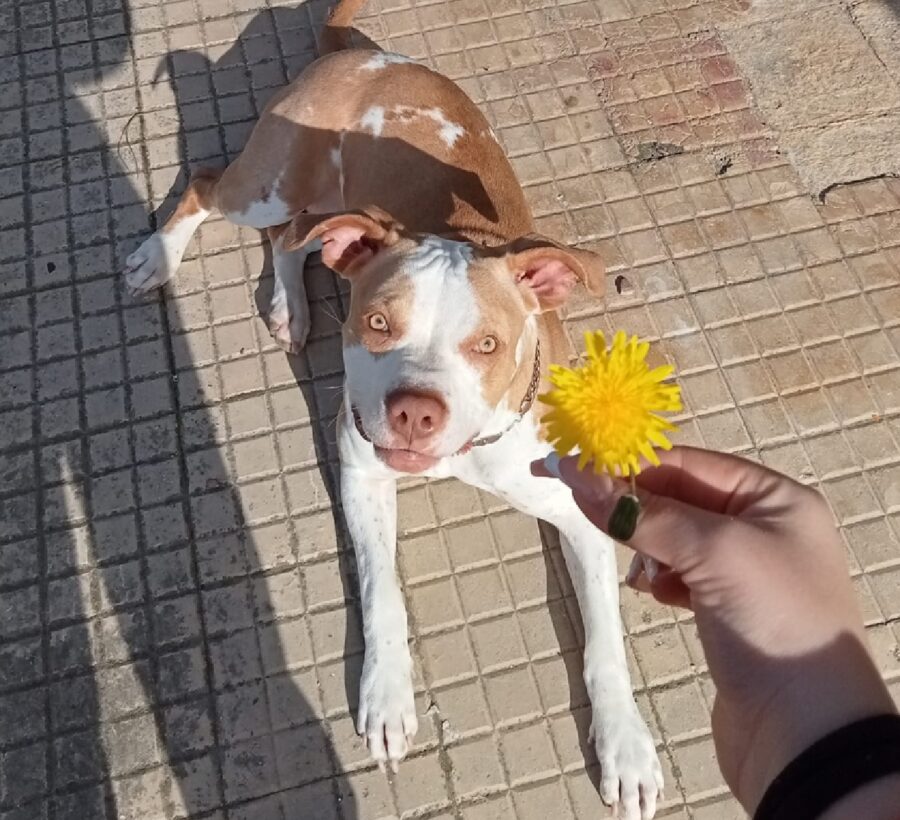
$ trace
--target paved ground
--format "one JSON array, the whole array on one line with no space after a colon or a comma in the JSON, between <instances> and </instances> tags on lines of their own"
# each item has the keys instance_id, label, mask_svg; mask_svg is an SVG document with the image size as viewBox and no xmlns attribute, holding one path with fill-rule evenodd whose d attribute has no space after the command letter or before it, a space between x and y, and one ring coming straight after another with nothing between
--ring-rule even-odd
<instances>
[{"instance_id":1,"label":"paved ground","mask_svg":"<svg viewBox=\"0 0 900 820\"><path fill-rule=\"evenodd\" d=\"M332 420L340 382L339 295L330 276L315 271L316 332L305 356L290 360L271 343L256 306L271 284L260 236L215 221L204 225L176 284L158 299L135 303L125 295L115 270L148 230L148 214L183 183L185 166L237 153L267 96L313 58L312 26L326 10L317 0L299 6L244 0L4 0L0 5L0 469L0 819L199 818L585 818L605 815L596 796L578 648L580 623L558 549L543 548L535 523L456 483L410 483L402 492L400 567L411 612L422 727L413 757L390 783L370 765L350 723L361 650L352 561L333 508ZM880 178L836 189L818 203L779 150L788 126L758 110L743 71L751 72L767 111L778 93L726 46L761 10L744 0L462 0L435 3L380 0L360 25L377 43L425 60L457 80L483 106L511 156L545 232L601 249L611 268L608 311L580 296L570 311L569 328L623 328L651 339L680 372L688 405L679 439L746 454L823 488L841 525L876 656L895 692L900 692L900 182ZM662 816L722 820L741 816L717 773L708 727L711 687L690 619L625 591L622 602L638 702L657 736L669 786ZM803 3L791 7L825 6L857 50L844 63L821 56L842 100L857 94L847 65L867 65L887 52L860 20L897 13L897 3ZM898 36L887 17L878 36Z\"/></svg>"}]
</instances>

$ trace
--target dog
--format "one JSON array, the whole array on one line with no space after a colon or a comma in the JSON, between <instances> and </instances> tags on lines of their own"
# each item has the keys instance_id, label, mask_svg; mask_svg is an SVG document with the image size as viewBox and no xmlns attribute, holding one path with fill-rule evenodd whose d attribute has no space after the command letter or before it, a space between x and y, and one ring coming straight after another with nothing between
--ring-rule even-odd
<instances>
[{"instance_id":1,"label":"dog","mask_svg":"<svg viewBox=\"0 0 900 820\"><path fill-rule=\"evenodd\" d=\"M269 102L240 156L223 171L195 171L171 218L126 259L126 284L138 294L162 285L173 276L193 233L214 208L233 223L268 231L275 278L268 325L275 340L290 353L302 349L311 325L303 277L307 254L320 250L324 264L350 281L350 311L342 329L345 384L337 435L341 462L341 498L358 565L365 647L357 723L375 761L397 767L417 730L404 599L394 568L396 545L396 480L403 475L454 476L556 526L585 624L584 678L592 709L591 735L602 770L600 796L627 818L652 818L662 786L661 770L652 738L634 702L622 637L614 543L588 522L562 484L532 476L528 465L550 453L534 403L550 362L568 362L568 347L557 312L577 283L602 296L606 272L599 256L537 235L523 192L490 126L475 104L452 81L401 55L347 47L349 26L364 0L342 0L334 10L321 36L321 57Z\"/></svg>"}]
</instances>

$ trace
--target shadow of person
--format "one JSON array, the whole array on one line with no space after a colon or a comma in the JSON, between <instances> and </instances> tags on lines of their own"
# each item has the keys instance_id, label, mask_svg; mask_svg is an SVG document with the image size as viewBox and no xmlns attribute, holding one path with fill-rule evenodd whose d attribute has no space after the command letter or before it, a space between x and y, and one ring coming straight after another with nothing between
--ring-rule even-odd
<instances>
[{"instance_id":1,"label":"shadow of person","mask_svg":"<svg viewBox=\"0 0 900 820\"><path fill-rule=\"evenodd\" d=\"M201 52L180 50L171 52L156 66L155 81L167 80L175 97L178 116L179 171L177 177L154 216L154 224L161 225L174 208L192 170L205 166L221 167L238 155L269 98L315 58L313 31L317 35L331 3L309 2L302 5L262 11L254 16L240 34L214 62ZM335 436L336 420L341 401L343 370L340 326L344 318L348 291L346 284L319 263L317 254L308 264L306 275L313 329L305 349L297 356L284 355L284 366L289 367L311 420L310 431L321 482L326 492L337 544L348 622L345 634L343 679L347 704L355 711L358 699L358 685L362 664L361 630L354 560L340 503L340 479ZM418 180L424 196L432 197L442 178L459 177L459 173L401 141L381 139L380 150L393 154L386 167L402 167L413 161L424 170ZM267 317L273 286L271 255L268 242L264 241L255 302L259 317ZM457 192L488 220L497 220L492 203L473 173L465 177L468 190ZM410 203L398 199L394 212L399 219L415 220L417 214L405 212ZM378 50L378 46L356 30L350 32L354 44ZM448 217L454 207L453 188L447 186L442 211ZM211 138L209 115L224 125ZM284 122L286 136L297 132L296 124ZM352 154L366 156L366 146L355 146ZM347 140L367 140L371 137L353 134ZM393 188L393 180L386 179L383 188ZM272 46L267 50L260 47L260 41Z\"/></svg>"},{"instance_id":2,"label":"shadow of person","mask_svg":"<svg viewBox=\"0 0 900 820\"><path fill-rule=\"evenodd\" d=\"M172 51L156 71L158 81L166 76L176 99L178 118L179 176L156 215L159 225L171 213L191 171L206 164L220 168L238 155L267 100L313 57L311 35L298 21L309 21L308 5L282 10L280 23L269 10L255 15L235 41L214 62L198 52ZM311 439L312 459L336 537L336 560L331 562L342 583L340 606L348 611L340 671L331 666L344 682L346 704L354 711L361 664L360 620L353 558L340 503L340 479L335 436L336 417L340 406L343 372L340 326L346 314L348 291L346 283L312 259L305 272L313 326L306 347L297 357L280 353L279 370L289 369L295 389L295 406L305 405L310 424L302 429ZM440 233L442 225L421 226L419 213L409 211L415 202L427 200L438 221L448 218L455 208L466 207L487 224L500 220L478 176L449 167L400 140L381 137L378 141L381 164L364 169L368 184L383 193L379 204L399 220ZM210 494L220 491L227 500L229 521L237 521L244 533L248 522L230 511L241 509L241 491L227 482L223 463L216 462L188 475ZM578 699L580 737L588 759L594 756L586 741L590 713L580 680L580 654L569 651L565 656L571 688ZM272 262L268 243L264 241L258 262L261 272L254 295L258 316L267 316L272 293ZM241 676L247 659L239 653L240 662L230 671L229 692L244 722L253 722L249 701L264 690L250 688L248 698L238 694L246 688ZM332 135L285 121L273 124L283 131L285 140L301 139L324 145ZM288 525L298 542L292 547L299 557L304 539L315 541L314 522L292 512ZM284 53L284 36L275 38L273 49L267 52L258 45L274 31L292 31L291 37L308 46L290 61ZM418 197L405 188L403 197L391 198L396 189L391 169L415 166L420 172L407 184L420 186ZM228 592L221 609L229 614L232 643L237 641L237 612L246 608L244 591L239 600ZM355 133L345 137L345 144L357 142L346 155L359 158L371 156L370 135ZM298 559L307 599L315 599L317 591L310 588L310 565ZM176 345L184 344L183 357L190 361L191 331L175 334ZM199 231L206 269L216 264L215 256L209 256L203 228ZM272 569L258 561L237 576L261 572L266 578ZM227 548L222 554L223 571L228 578L234 561ZM213 576L210 592L238 586ZM572 624L557 622L561 611L554 611L554 626L570 635ZM309 475L308 466L297 472L287 464L288 476ZM269 765L265 755L250 747L250 754ZM282 656L291 656L292 648L282 644ZM279 434L283 440L295 435L293 430ZM210 130L210 118L223 127ZM247 57L266 53L266 58ZM181 407L182 417L190 407Z\"/></svg>"},{"instance_id":3,"label":"shadow of person","mask_svg":"<svg viewBox=\"0 0 900 820\"><path fill-rule=\"evenodd\" d=\"M333 396L339 395L340 363L323 373L321 362L331 360L336 327L318 328L312 348L326 355L287 361L294 373L294 393L284 406L271 378L250 390L232 387L245 373L268 369L271 356L251 341L246 352L257 356L224 362L233 339L249 327L238 323L219 326L219 317L210 311L198 332L194 315L185 316L177 292L137 308L156 310L170 346L167 357L172 430L177 445L164 498L169 513L156 518L152 549L165 551L153 565L164 596L153 605L154 627L166 650L141 679L152 702L177 791L176 808L192 817L229 805L259 817L325 817L338 806L343 820L356 818L356 801L335 753L333 733L348 736L349 717L326 720L326 713L356 703L356 672L344 675L341 655L360 658L359 616L345 615L352 599L344 528L336 512L332 534L321 533L321 516L338 509L334 452L327 443L333 419ZM185 182L188 163L223 164L237 154L269 97L314 58L313 20L321 19L330 3L316 2L258 12L232 43L214 48L222 52L213 62L200 52L172 51L156 69L156 80L166 77L175 96L179 175L150 222L154 226L165 217ZM322 678L335 654L350 694L342 704L331 703ZM327 323L339 307L339 293L321 298ZM323 576L342 590L330 599L314 585ZM295 460L295 441L301 451L308 436L312 441L312 456ZM263 281L271 280L267 243L263 253ZM299 425L273 433L287 415ZM207 278L204 291L213 303L218 296ZM271 453L272 462L260 464L253 453ZM343 629L343 647L336 653L333 638ZM334 622L334 614L349 618L345 628ZM207 271L217 263L214 255L202 262ZM295 386L299 383L306 403L305 414ZM203 336L220 356L211 358ZM255 478L243 480L250 462Z\"/></svg>"},{"instance_id":4,"label":"shadow of person","mask_svg":"<svg viewBox=\"0 0 900 820\"><path fill-rule=\"evenodd\" d=\"M250 526L253 490L234 482L236 442L225 446L236 413L218 364L201 361L182 302L162 297L135 303L125 293L118 271L122 260L147 231L146 196L155 183L148 168L134 174L116 143L146 91L133 49L133 9L123 0L23 2L2 11L15 39L16 53L0 60L5 87L26 90L20 151L0 150L4 189L21 198L21 220L1 243L4 274L0 300L0 412L0 723L0 813L5 817L107 818L206 817L222 811L265 817L295 817L337 811L350 820L356 816L351 787L340 774L313 657L297 532L285 516ZM13 335L29 339L24 360Z\"/></svg>"},{"instance_id":5,"label":"shadow of person","mask_svg":"<svg viewBox=\"0 0 900 820\"><path fill-rule=\"evenodd\" d=\"M111 85L129 63L130 16L128 7L111 0L93 14L84 5L22 1L0 8L4 31L0 75L4 147L0 151L0 208L2 212L0 308L0 564L0 814L5 818L111 818L124 816L112 777L133 772L134 756L118 755L122 712L112 683L131 661L115 654L113 634L131 633L137 656L147 657L147 647L135 626L144 614L120 583L104 584L100 578L127 572L121 554L138 550L136 541L107 553L115 517L103 486L112 473L105 444L128 426L105 401L110 371L122 366L127 349L115 340L120 318L113 289L111 196L127 196L128 185L114 189L110 178L123 173L109 152L106 131L96 118L97 90Z\"/></svg>"},{"instance_id":6,"label":"shadow of person","mask_svg":"<svg viewBox=\"0 0 900 820\"><path fill-rule=\"evenodd\" d=\"M190 172L204 165L221 167L236 157L270 96L315 56L308 50L282 74L268 62L250 64L249 70L234 71L250 53L260 53L253 42L279 27L298 32L298 19L304 19L307 7L280 10L284 16L279 24L268 11L256 15L233 44L214 62L197 52L173 51L157 71L157 77L167 76L179 111L179 176L158 213L159 225L174 208ZM354 711L358 700L357 689L362 663L355 565L340 502L340 471L335 438L336 418L341 404L343 373L340 327L346 315L349 288L346 282L322 266L316 255L307 263L306 278L312 325L307 344L298 356L282 354L311 419L309 430L322 485L327 493L332 523L337 539L344 601L349 611L344 640L342 674L347 705ZM360 170L382 198L377 202L397 219L420 227L421 214L409 210L416 201L428 201L438 221L448 218L455 208L469 207L475 217L491 225L500 219L477 174L463 174L400 140L381 137L378 141L380 164ZM581 655L571 646L564 656L585 759L594 761L589 773L596 786L599 778L594 752L587 740L591 714L581 677ZM203 142L209 122L195 119L195 108L209 110L201 98L205 92L216 97L217 112L242 110L246 115L235 123L242 139L230 139L224 128L208 146ZM263 242L260 274L254 296L258 317L266 318L273 290L272 263L268 242ZM325 145L332 135L285 121L269 124L282 130L285 144L295 139ZM370 135L356 133L344 136L348 156L365 158L371 155ZM415 166L420 172L407 183L402 196L393 197L396 188L391 169ZM573 627L562 606L553 601L553 623L559 636L572 635ZM295 521L299 538L304 538L302 519ZM426 229L446 233L438 223ZM297 42L311 43L308 31ZM421 187L418 196L409 192L412 185Z\"/></svg>"},{"instance_id":7,"label":"shadow of person","mask_svg":"<svg viewBox=\"0 0 900 820\"><path fill-rule=\"evenodd\" d=\"M294 6L282 6L257 12L232 42L216 44L208 50L222 53L212 61L207 54L191 49L174 49L158 62L152 83L167 81L175 97L178 118L179 174L154 216L158 220L169 213L186 186L190 164L205 163L225 165L239 154L252 126L262 112L272 95L301 73L317 56L317 39L328 13L334 4L333 0L307 0ZM359 47L381 50L378 45L356 29L349 30L352 43ZM210 129L219 131L210 135Z\"/></svg>"}]
</instances>

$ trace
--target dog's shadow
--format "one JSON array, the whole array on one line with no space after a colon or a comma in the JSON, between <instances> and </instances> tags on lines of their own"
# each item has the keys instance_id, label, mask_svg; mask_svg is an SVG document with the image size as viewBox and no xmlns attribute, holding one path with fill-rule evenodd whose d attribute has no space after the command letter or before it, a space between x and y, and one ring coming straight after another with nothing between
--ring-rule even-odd
<instances>
[{"instance_id":1,"label":"dog's shadow","mask_svg":"<svg viewBox=\"0 0 900 820\"><path fill-rule=\"evenodd\" d=\"M213 61L195 51L174 51L161 61L156 80L169 82L177 100L180 171L175 181L153 218L161 226L184 190L191 169L206 165L222 167L237 157L268 99L316 58L316 38L332 4L331 0L310 0L295 7L279 7L257 13L232 44ZM345 642L345 685L348 706L355 713L362 660L357 636L361 634L355 564L340 501L340 480L335 431L343 381L341 326L347 311L349 290L346 283L322 265L317 253L307 260L306 279L312 323L309 339L301 355L284 354L310 414L316 458L329 498L338 545L344 597L350 610ZM580 650L563 652L580 745L594 786L599 787L599 769L589 736L590 709L584 689ZM273 290L271 251L267 240L263 239L263 263L254 293L257 314L265 322ZM561 588L572 590L549 555L559 555L558 537L549 525L540 527L548 576L555 576ZM570 635L578 615L573 596L569 607L550 609L556 636ZM350 34L355 45L381 50L379 46L354 28ZM210 136L209 122L195 118L211 112L220 125L214 138Z\"/></svg>"}]
</instances>

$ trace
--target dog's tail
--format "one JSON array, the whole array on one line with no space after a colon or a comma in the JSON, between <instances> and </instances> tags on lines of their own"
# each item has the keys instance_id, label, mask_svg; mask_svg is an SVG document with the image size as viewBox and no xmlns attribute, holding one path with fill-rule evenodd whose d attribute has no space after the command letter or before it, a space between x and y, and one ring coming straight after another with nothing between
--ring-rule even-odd
<instances>
[{"instance_id":1,"label":"dog's tail","mask_svg":"<svg viewBox=\"0 0 900 820\"><path fill-rule=\"evenodd\" d=\"M320 37L319 48L319 56L350 48L350 27L353 20L367 0L340 0L330 13Z\"/></svg>"}]
</instances>

